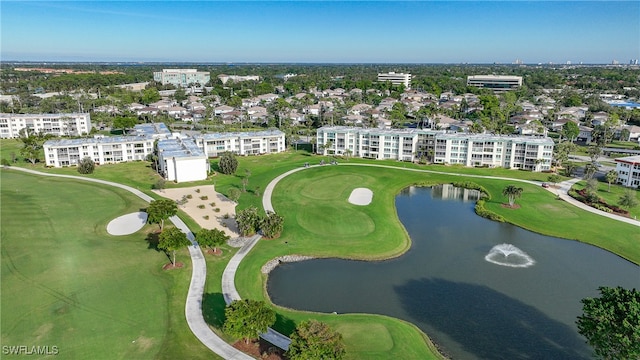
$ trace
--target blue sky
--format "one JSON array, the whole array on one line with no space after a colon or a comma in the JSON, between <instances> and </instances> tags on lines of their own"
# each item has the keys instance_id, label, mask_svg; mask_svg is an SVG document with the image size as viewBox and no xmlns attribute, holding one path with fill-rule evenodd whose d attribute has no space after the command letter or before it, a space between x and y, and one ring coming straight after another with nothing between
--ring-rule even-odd
<instances>
[{"instance_id":1,"label":"blue sky","mask_svg":"<svg viewBox=\"0 0 640 360\"><path fill-rule=\"evenodd\" d=\"M0 58L5 61L165 61L188 62L320 62L345 63L510 63L519 58L527 63L580 63L610 63L614 59L623 63L640 58L640 1L495 1L489 2L467 1L285 1L263 2L237 1L232 2L210 1L49 1L2 1L0 5Z\"/></svg>"}]
</instances>

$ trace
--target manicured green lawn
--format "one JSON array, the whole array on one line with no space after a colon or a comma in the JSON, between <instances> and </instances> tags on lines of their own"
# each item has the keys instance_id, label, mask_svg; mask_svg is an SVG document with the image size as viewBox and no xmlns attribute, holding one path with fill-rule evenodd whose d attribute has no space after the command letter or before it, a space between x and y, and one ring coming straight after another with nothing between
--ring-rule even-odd
<instances>
[{"instance_id":1,"label":"manicured green lawn","mask_svg":"<svg viewBox=\"0 0 640 360\"><path fill-rule=\"evenodd\" d=\"M390 169L341 165L309 169L294 174L282 180L275 189L273 200L275 210L285 217L285 229L280 239L261 241L242 263L235 281L242 297L267 300L265 289L266 276L260 273L261 266L270 259L287 253L311 255L319 257L336 257L366 259L377 259L398 256L410 246L410 241L395 214L394 199L398 191L411 184L431 184L467 180L484 186L492 196L485 204L488 209L503 216L509 222L540 233L591 243L614 252L636 263L640 263L640 231L635 227L579 210L565 202L556 200L554 195L539 186L509 181L421 173ZM394 320L393 326L374 315L362 316L356 320L350 316L300 313L278 308L279 314L290 321L276 323L276 328L286 333L292 331L294 323L310 317L329 322L342 330L350 350L349 358L423 358L429 349L424 341L404 341L407 347L389 349L382 346L383 342L372 347L364 346L358 334L361 330L354 322L365 328L385 327L392 338L420 331L403 327L400 321ZM373 203L368 206L355 206L347 202L350 191L358 187L366 187L374 191ZM502 206L508 200L500 194L509 183L524 188L523 196L516 202L521 208L513 210Z\"/></svg>"},{"instance_id":2,"label":"manicured green lawn","mask_svg":"<svg viewBox=\"0 0 640 360\"><path fill-rule=\"evenodd\" d=\"M509 222L540 233L593 243L640 264L640 233L637 228L579 210L555 198L552 194L538 186L503 180L491 180L449 175L438 175L383 168L344 166L353 163L366 163L467 174L487 175L546 181L548 174L500 169L479 169L450 166L428 166L397 162L354 159L338 159L341 165L309 169L286 178L277 186L273 199L275 210L285 217L285 229L281 239L261 241L243 262L235 280L241 296L253 299L266 299L264 288L266 277L260 273L261 266L272 258L289 253L331 257L345 257L365 259L378 259L401 255L411 244L397 217L393 204L396 193L410 184L429 184L468 180L479 184L488 189L492 196L485 208L500 214ZM421 359L437 357L426 337L415 326L399 320L376 315L339 315L307 313L278 308L276 328L288 335L298 322L310 318L326 321L345 336L349 358L394 358ZM239 158L239 168L235 175L216 174L207 181L181 184L169 184L169 186L190 186L215 183L217 190L227 194L232 187L241 188L246 168L250 170L248 191L241 195L238 210L252 205L262 209L261 193L272 179L288 170L301 167L305 162L315 164L329 157L314 156L301 151L265 156ZM190 264L184 251L182 256L189 265L183 270L161 274L169 309L168 332L156 356L168 358L191 358L210 357L211 353L193 337L184 320L184 299L190 276ZM222 257L207 255L208 273L203 309L205 317L219 335L223 320L224 306L220 286L221 273L234 250L226 248ZM100 166L92 176L134 186L148 193L157 177L145 161L125 164ZM352 188L367 187L374 191L374 200L370 206L362 207L348 204L346 200ZM507 200L500 193L508 183L525 188L522 197L516 201L521 207L515 211L502 206ZM39 170L78 175L75 169L44 169L41 165L33 168ZM185 218L192 230L197 231L196 223ZM214 170L217 160L212 160Z\"/></svg>"},{"instance_id":3,"label":"manicured green lawn","mask_svg":"<svg viewBox=\"0 0 640 360\"><path fill-rule=\"evenodd\" d=\"M608 204L617 205L619 201L619 198L623 195L627 188L619 185L611 184L610 189L608 183L604 182L598 182L598 189L597 193L599 197L605 200ZM640 217L640 205L633 208L629 209L631 217ZM573 188L577 190L582 190L586 185L586 181L581 181L576 183ZM634 193L639 203L640 203L640 191L635 191Z\"/></svg>"},{"instance_id":4,"label":"manicured green lawn","mask_svg":"<svg viewBox=\"0 0 640 360\"><path fill-rule=\"evenodd\" d=\"M151 249L145 240L146 233L158 227L147 226L135 234L117 237L106 234L106 225L112 218L147 207L143 201L119 189L78 181L42 177L1 170L1 212L2 262L1 273L2 345L23 345L58 346L60 358L86 359L211 358L211 352L199 343L189 330L184 317L184 302L191 273L190 262L185 250L179 257L186 267L172 272L160 269L168 260L164 254Z\"/></svg>"}]
</instances>

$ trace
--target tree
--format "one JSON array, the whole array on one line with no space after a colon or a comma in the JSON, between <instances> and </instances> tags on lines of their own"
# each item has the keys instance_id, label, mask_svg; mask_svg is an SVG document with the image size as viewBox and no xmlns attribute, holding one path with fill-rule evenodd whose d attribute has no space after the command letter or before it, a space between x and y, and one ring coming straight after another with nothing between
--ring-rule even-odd
<instances>
[{"instance_id":1,"label":"tree","mask_svg":"<svg viewBox=\"0 0 640 360\"><path fill-rule=\"evenodd\" d=\"M251 206L247 208L239 211L236 215L236 221L241 234L244 236L249 236L255 234L260 225L261 219L258 213L258 208Z\"/></svg>"},{"instance_id":2,"label":"tree","mask_svg":"<svg viewBox=\"0 0 640 360\"><path fill-rule=\"evenodd\" d=\"M39 133L35 133L31 131L26 128L19 131L19 138L23 145L20 151L20 153L22 156L33 164L37 162L40 156L44 143L49 136Z\"/></svg>"},{"instance_id":3,"label":"tree","mask_svg":"<svg viewBox=\"0 0 640 360\"><path fill-rule=\"evenodd\" d=\"M296 327L296 331L291 335L291 342L287 353L287 357L292 360L317 359L342 359L346 353L342 336L339 332L333 331L327 324L314 320L309 320L301 323Z\"/></svg>"},{"instance_id":4,"label":"tree","mask_svg":"<svg viewBox=\"0 0 640 360\"><path fill-rule=\"evenodd\" d=\"M241 300L235 300L225 308L225 321L223 327L224 331L236 338L243 338L247 344L250 339L256 338L261 334L266 332L269 326L273 325L276 320L276 315L275 311L271 309L262 301L245 299Z\"/></svg>"},{"instance_id":5,"label":"tree","mask_svg":"<svg viewBox=\"0 0 640 360\"><path fill-rule=\"evenodd\" d=\"M265 237L270 238L275 238L279 237L283 229L284 218L274 212L266 211L266 216L261 219L260 226L263 233Z\"/></svg>"},{"instance_id":6,"label":"tree","mask_svg":"<svg viewBox=\"0 0 640 360\"><path fill-rule=\"evenodd\" d=\"M88 156L83 158L78 162L78 164L77 171L81 174L91 174L93 173L95 168L95 164L93 160L89 157Z\"/></svg>"},{"instance_id":7,"label":"tree","mask_svg":"<svg viewBox=\"0 0 640 360\"><path fill-rule=\"evenodd\" d=\"M188 98L185 90L181 87L179 87L175 92L173 96L176 102L181 103Z\"/></svg>"},{"instance_id":8,"label":"tree","mask_svg":"<svg viewBox=\"0 0 640 360\"><path fill-rule=\"evenodd\" d=\"M166 185L166 181L162 178L160 178L154 183L152 187L157 190L161 190L165 189Z\"/></svg>"},{"instance_id":9,"label":"tree","mask_svg":"<svg viewBox=\"0 0 640 360\"><path fill-rule=\"evenodd\" d=\"M630 209L638 205L638 200L634 191L630 189L626 189L624 193L620 196L618 203L620 206L625 208Z\"/></svg>"},{"instance_id":10,"label":"tree","mask_svg":"<svg viewBox=\"0 0 640 360\"><path fill-rule=\"evenodd\" d=\"M235 174L238 166L238 161L233 153L227 151L222 154L219 161L218 166L221 173L229 175L231 174Z\"/></svg>"},{"instance_id":11,"label":"tree","mask_svg":"<svg viewBox=\"0 0 640 360\"><path fill-rule=\"evenodd\" d=\"M523 189L515 186L513 185L509 185L503 189L502 194L508 197L509 204L512 208L514 204L515 203L515 199L520 197L523 191Z\"/></svg>"},{"instance_id":12,"label":"tree","mask_svg":"<svg viewBox=\"0 0 640 360\"><path fill-rule=\"evenodd\" d=\"M178 210L177 205L174 200L164 199L155 200L150 203L146 210L148 217L148 223L158 223L160 227L160 230L162 233L164 225L164 221L172 216L176 215Z\"/></svg>"},{"instance_id":13,"label":"tree","mask_svg":"<svg viewBox=\"0 0 640 360\"><path fill-rule=\"evenodd\" d=\"M143 104L148 105L155 102L159 101L161 99L161 95L159 93L158 89L154 87L152 87L144 90L143 92L140 100Z\"/></svg>"},{"instance_id":14,"label":"tree","mask_svg":"<svg viewBox=\"0 0 640 360\"><path fill-rule=\"evenodd\" d=\"M236 188L231 188L230 190L229 188L228 195L229 199L235 202L237 202L241 194L240 190Z\"/></svg>"},{"instance_id":15,"label":"tree","mask_svg":"<svg viewBox=\"0 0 640 360\"><path fill-rule=\"evenodd\" d=\"M597 356L603 359L640 359L640 292L635 289L630 290L619 287L614 288L608 287L599 287L601 296L597 298L586 298L581 300L583 307L583 315L578 317L577 324L579 333L587 338L587 343L592 346Z\"/></svg>"},{"instance_id":16,"label":"tree","mask_svg":"<svg viewBox=\"0 0 640 360\"><path fill-rule=\"evenodd\" d=\"M609 170L605 175L605 180L607 181L608 185L608 192L610 192L610 187L611 183L616 181L618 177L618 175L617 171L613 170Z\"/></svg>"},{"instance_id":17,"label":"tree","mask_svg":"<svg viewBox=\"0 0 640 360\"><path fill-rule=\"evenodd\" d=\"M584 178L588 180L592 178L594 176L598 169L598 167L594 162L590 162L585 165L584 172Z\"/></svg>"},{"instance_id":18,"label":"tree","mask_svg":"<svg viewBox=\"0 0 640 360\"><path fill-rule=\"evenodd\" d=\"M572 121L569 121L563 125L561 135L565 138L571 142L572 142L576 139L580 132L580 130L577 124Z\"/></svg>"},{"instance_id":19,"label":"tree","mask_svg":"<svg viewBox=\"0 0 640 360\"><path fill-rule=\"evenodd\" d=\"M246 188L248 184L249 180L248 177L243 177L242 180L242 192L246 192Z\"/></svg>"},{"instance_id":20,"label":"tree","mask_svg":"<svg viewBox=\"0 0 640 360\"><path fill-rule=\"evenodd\" d=\"M171 251L173 255L171 262L175 266L176 251L191 244L186 235L179 228L172 227L166 231L161 233L159 237L158 248L163 250L167 252Z\"/></svg>"},{"instance_id":21,"label":"tree","mask_svg":"<svg viewBox=\"0 0 640 360\"><path fill-rule=\"evenodd\" d=\"M573 173L574 173L577 168L577 166L575 163L571 162L567 162L565 165L565 176L571 177Z\"/></svg>"},{"instance_id":22,"label":"tree","mask_svg":"<svg viewBox=\"0 0 640 360\"><path fill-rule=\"evenodd\" d=\"M576 150L576 145L570 142L564 142L566 143L561 143L554 146L554 159L557 166L562 166L569 158L569 154Z\"/></svg>"},{"instance_id":23,"label":"tree","mask_svg":"<svg viewBox=\"0 0 640 360\"><path fill-rule=\"evenodd\" d=\"M548 181L549 182L555 185L556 184L561 181L561 179L560 175L554 174L550 175L549 174Z\"/></svg>"},{"instance_id":24,"label":"tree","mask_svg":"<svg viewBox=\"0 0 640 360\"><path fill-rule=\"evenodd\" d=\"M217 229L201 229L196 235L196 241L202 246L206 246L214 249L214 253L217 249L217 247L223 244L231 237L224 233L224 231Z\"/></svg>"},{"instance_id":25,"label":"tree","mask_svg":"<svg viewBox=\"0 0 640 360\"><path fill-rule=\"evenodd\" d=\"M138 123L137 119L135 117L129 116L126 116L122 117L118 117L113 120L113 128L116 129L122 129L122 133L125 134L127 129L132 128Z\"/></svg>"}]
</instances>

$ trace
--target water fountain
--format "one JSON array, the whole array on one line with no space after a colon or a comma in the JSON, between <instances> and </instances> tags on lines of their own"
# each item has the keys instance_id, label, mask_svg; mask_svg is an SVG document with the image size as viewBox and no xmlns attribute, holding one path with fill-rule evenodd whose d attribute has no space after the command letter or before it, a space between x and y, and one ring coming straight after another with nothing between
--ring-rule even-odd
<instances>
[{"instance_id":1,"label":"water fountain","mask_svg":"<svg viewBox=\"0 0 640 360\"><path fill-rule=\"evenodd\" d=\"M485 256L485 260L492 263L503 266L526 268L535 264L535 261L528 254L511 244L504 243L492 247L489 253Z\"/></svg>"}]
</instances>

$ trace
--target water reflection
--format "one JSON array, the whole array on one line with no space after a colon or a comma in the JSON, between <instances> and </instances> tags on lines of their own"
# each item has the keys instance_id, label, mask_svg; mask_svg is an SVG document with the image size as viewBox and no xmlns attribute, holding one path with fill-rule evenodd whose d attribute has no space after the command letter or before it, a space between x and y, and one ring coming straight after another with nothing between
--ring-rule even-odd
<instances>
[{"instance_id":1,"label":"water reflection","mask_svg":"<svg viewBox=\"0 0 640 360\"><path fill-rule=\"evenodd\" d=\"M297 309L323 312L384 314L412 322L426 333L454 359L571 359L590 358L591 351L577 331L574 321L581 312L581 298L598 296L598 286L640 287L638 276L639 267L604 250L578 242L543 236L508 224L495 222L476 216L474 209L471 192L414 187L403 190L395 199L398 216L412 240L412 247L405 255L388 261L368 262L333 259L320 259L278 266L270 275L266 288L274 303ZM513 246L494 256L513 256L515 248L535 261L535 265L528 267L499 266L486 260L486 255L502 243Z\"/></svg>"},{"instance_id":2,"label":"water reflection","mask_svg":"<svg viewBox=\"0 0 640 360\"><path fill-rule=\"evenodd\" d=\"M431 189L431 194L432 198L442 199L449 200L460 200L464 202L472 201L474 202L480 199L481 193L477 190L468 189L456 187L451 184L440 184L442 185L433 186ZM417 187L409 187L407 191L415 193L420 189Z\"/></svg>"}]
</instances>

